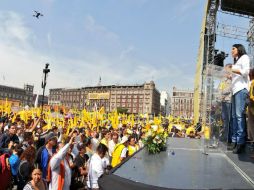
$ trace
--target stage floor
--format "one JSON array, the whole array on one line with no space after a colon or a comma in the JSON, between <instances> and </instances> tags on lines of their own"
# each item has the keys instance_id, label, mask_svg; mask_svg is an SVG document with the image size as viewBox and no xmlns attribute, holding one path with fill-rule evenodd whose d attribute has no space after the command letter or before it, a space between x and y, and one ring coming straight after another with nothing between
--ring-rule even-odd
<instances>
[{"instance_id":1,"label":"stage floor","mask_svg":"<svg viewBox=\"0 0 254 190\"><path fill-rule=\"evenodd\" d=\"M143 184L173 189L254 189L254 185L252 182L252 177L250 174L254 173L254 165L248 165L249 172L244 173L238 165L243 163L234 161L231 157L237 156L231 153L227 153L217 150L208 151L208 155L202 153L203 151L201 147L201 140L195 139L173 138L168 138L168 150L156 155L149 155L145 149L141 150L111 174L124 179Z\"/></svg>"}]
</instances>

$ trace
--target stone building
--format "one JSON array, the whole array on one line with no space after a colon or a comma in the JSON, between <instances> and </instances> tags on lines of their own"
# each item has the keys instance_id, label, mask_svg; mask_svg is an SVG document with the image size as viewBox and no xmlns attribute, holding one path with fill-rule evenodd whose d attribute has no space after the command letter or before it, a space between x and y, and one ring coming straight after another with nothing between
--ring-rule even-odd
<instances>
[{"instance_id":1,"label":"stone building","mask_svg":"<svg viewBox=\"0 0 254 190\"><path fill-rule=\"evenodd\" d=\"M124 108L128 109L128 113L132 113L136 114L141 113L147 113L151 115L158 115L160 112L160 92L156 89L155 84L152 80L151 82L138 85L117 85L99 86L78 88L72 89L58 88L54 89L50 89L49 98L49 105L60 105L72 108L82 109L85 108L90 111L91 111L97 108L98 109L103 106L106 112L110 112L118 108Z\"/></svg>"},{"instance_id":2,"label":"stone building","mask_svg":"<svg viewBox=\"0 0 254 190\"><path fill-rule=\"evenodd\" d=\"M5 100L6 100L6 98L11 101L19 101L22 106L27 106L25 105L32 106L33 106L33 94L34 86L32 85L25 84L23 89L21 88L13 87L2 85L0 85L0 99Z\"/></svg>"},{"instance_id":3,"label":"stone building","mask_svg":"<svg viewBox=\"0 0 254 190\"><path fill-rule=\"evenodd\" d=\"M173 87L173 89L171 99L171 114L178 117L179 116L183 117L192 118L194 114L194 91L192 90L188 90L178 89L175 87Z\"/></svg>"}]
</instances>

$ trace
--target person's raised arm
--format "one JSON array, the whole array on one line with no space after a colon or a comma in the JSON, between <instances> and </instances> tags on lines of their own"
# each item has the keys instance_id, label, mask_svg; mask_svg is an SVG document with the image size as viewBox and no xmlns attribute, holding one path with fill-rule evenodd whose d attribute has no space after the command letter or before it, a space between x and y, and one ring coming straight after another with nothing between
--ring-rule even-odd
<instances>
[{"instance_id":1,"label":"person's raised arm","mask_svg":"<svg viewBox=\"0 0 254 190\"><path fill-rule=\"evenodd\" d=\"M57 168L60 164L60 163L65 157L70 147L70 145L74 143L75 137L76 136L72 136L72 137L69 142L70 143L68 143L55 154L52 158L50 162L51 169L53 170Z\"/></svg>"},{"instance_id":2,"label":"person's raised arm","mask_svg":"<svg viewBox=\"0 0 254 190\"><path fill-rule=\"evenodd\" d=\"M34 130L37 126L41 119L40 117L36 119L30 126L29 130L26 132L33 132Z\"/></svg>"}]
</instances>

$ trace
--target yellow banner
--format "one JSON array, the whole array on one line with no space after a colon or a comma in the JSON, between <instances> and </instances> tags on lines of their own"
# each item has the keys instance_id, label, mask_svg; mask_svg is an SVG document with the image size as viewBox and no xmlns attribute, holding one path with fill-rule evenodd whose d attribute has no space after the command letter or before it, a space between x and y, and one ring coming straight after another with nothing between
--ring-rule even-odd
<instances>
[{"instance_id":1,"label":"yellow banner","mask_svg":"<svg viewBox=\"0 0 254 190\"><path fill-rule=\"evenodd\" d=\"M98 99L109 99L110 97L110 93L89 93L88 95L88 99L91 99L89 100L93 99L97 100Z\"/></svg>"}]
</instances>

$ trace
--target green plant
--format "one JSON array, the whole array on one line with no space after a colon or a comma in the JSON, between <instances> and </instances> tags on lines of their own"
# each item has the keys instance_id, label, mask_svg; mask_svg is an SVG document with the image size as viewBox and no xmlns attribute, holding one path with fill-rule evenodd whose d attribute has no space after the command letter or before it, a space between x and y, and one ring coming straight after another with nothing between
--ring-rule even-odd
<instances>
[{"instance_id":1,"label":"green plant","mask_svg":"<svg viewBox=\"0 0 254 190\"><path fill-rule=\"evenodd\" d=\"M147 149L150 154L155 154L160 152L164 150L166 150L166 143L168 134L167 133L162 127L159 127L155 125L154 125L146 132L145 139L144 137L143 142Z\"/></svg>"}]
</instances>

